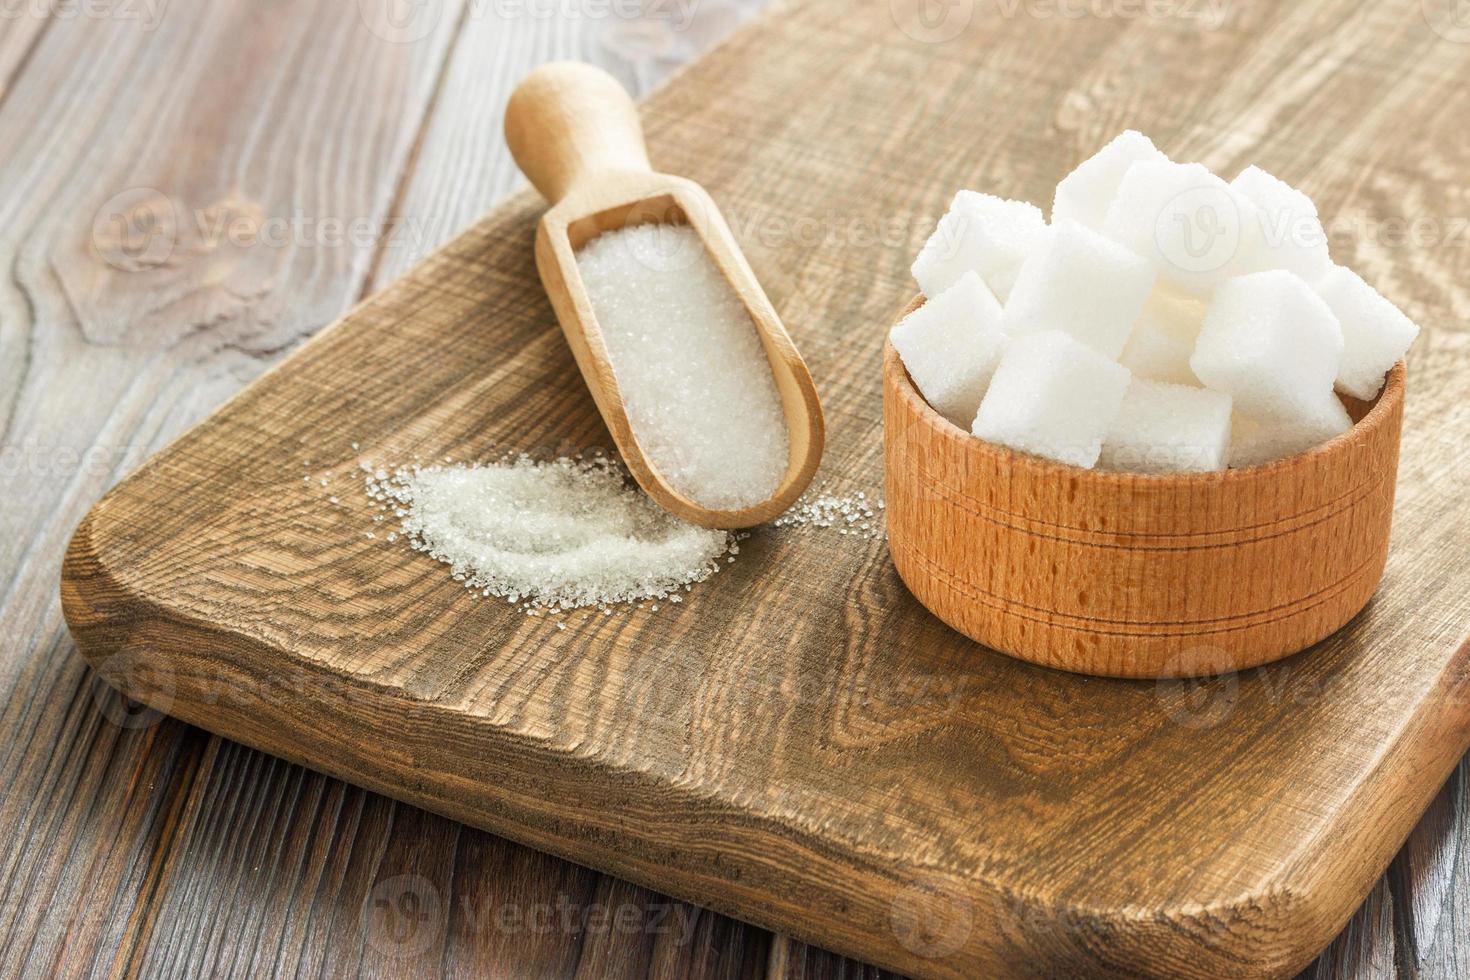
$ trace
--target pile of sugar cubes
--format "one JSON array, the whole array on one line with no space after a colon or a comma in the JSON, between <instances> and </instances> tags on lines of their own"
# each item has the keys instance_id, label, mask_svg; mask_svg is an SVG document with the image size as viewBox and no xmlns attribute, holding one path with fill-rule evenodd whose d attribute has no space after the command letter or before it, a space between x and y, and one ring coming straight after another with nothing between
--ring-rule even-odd
<instances>
[{"instance_id":1,"label":"pile of sugar cubes","mask_svg":"<svg viewBox=\"0 0 1470 980\"><path fill-rule=\"evenodd\" d=\"M1207 471L1260 464L1308 450L1348 430L1353 422L1336 393L1372 400L1418 333L1417 326L1356 273L1332 262L1317 209L1306 195L1254 166L1227 183L1200 164L1176 164L1138 132L1127 131L1065 178L1057 188L1050 225L1034 205L961 190L912 267L927 302L892 329L891 339L914 383L935 410L981 439L1075 466L1139 472Z\"/></svg>"}]
</instances>

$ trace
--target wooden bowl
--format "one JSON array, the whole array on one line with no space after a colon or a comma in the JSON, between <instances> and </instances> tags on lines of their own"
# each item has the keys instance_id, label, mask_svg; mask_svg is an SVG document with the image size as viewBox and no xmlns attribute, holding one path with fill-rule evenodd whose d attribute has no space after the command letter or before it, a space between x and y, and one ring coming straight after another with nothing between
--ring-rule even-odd
<instances>
[{"instance_id":1,"label":"wooden bowl","mask_svg":"<svg viewBox=\"0 0 1470 980\"><path fill-rule=\"evenodd\" d=\"M1356 423L1349 432L1311 451L1266 465L1214 473L1151 475L1081 470L979 440L947 421L925 403L890 343L885 352L886 503L890 551L899 575L921 603L954 629L990 647L1027 661L1082 673L1131 678L1192 677L1246 669L1296 653L1337 631L1366 605L1382 576L1388 549L1405 388L1404 364L1395 365L1379 398L1371 403L1343 399Z\"/></svg>"}]
</instances>

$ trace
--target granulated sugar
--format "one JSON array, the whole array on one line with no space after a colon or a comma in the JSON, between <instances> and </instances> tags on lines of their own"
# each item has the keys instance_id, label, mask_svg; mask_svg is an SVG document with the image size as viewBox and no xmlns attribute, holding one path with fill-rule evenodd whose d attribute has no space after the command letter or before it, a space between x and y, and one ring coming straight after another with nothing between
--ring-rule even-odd
<instances>
[{"instance_id":1,"label":"granulated sugar","mask_svg":"<svg viewBox=\"0 0 1470 980\"><path fill-rule=\"evenodd\" d=\"M812 527L837 530L839 534L857 536L872 540L883 537L885 533L882 519L877 514L885 508L882 500L871 501L863 491L853 495L811 494L805 495L790 509L775 520L773 526L779 528L795 527L800 528Z\"/></svg>"},{"instance_id":2,"label":"granulated sugar","mask_svg":"<svg viewBox=\"0 0 1470 980\"><path fill-rule=\"evenodd\" d=\"M520 457L492 465L412 466L390 471L365 464L367 494L399 519L410 545L450 566L453 576L471 589L534 609L541 607L568 609L650 599L680 600L675 593L718 572L721 558L738 550L734 537L727 532L700 528L668 514L630 484L621 465L606 459L559 459L543 463Z\"/></svg>"},{"instance_id":3,"label":"granulated sugar","mask_svg":"<svg viewBox=\"0 0 1470 980\"><path fill-rule=\"evenodd\" d=\"M687 226L639 225L600 234L578 252L578 266L603 335L634 434L648 459L674 489L705 508L737 510L769 499L787 468L789 449L786 425L769 364L747 309L709 257L697 233Z\"/></svg>"}]
</instances>

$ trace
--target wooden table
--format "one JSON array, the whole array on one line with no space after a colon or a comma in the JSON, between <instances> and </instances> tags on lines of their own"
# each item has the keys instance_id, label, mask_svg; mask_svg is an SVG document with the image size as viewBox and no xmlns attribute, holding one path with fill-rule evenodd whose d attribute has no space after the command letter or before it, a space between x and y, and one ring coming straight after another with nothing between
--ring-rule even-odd
<instances>
[{"instance_id":1,"label":"wooden table","mask_svg":"<svg viewBox=\"0 0 1470 980\"><path fill-rule=\"evenodd\" d=\"M517 182L498 129L508 87L533 64L557 56L602 61L639 91L740 21L750 7L704 0L676 30L660 17L628 18L619 4L427 0L414 4L219 0L186 5L119 0L46 12L50 4L9 2L0 21L0 179L6 276L0 288L0 393L3 397L3 712L3 935L0 974L251 973L545 976L855 976L877 971L524 848L285 763L119 701L80 662L62 625L55 582L69 531L104 489L250 379L487 207ZM1313 969L1318 976L1450 976L1470 972L1467 767L1461 765L1359 914ZM1233 4L1208 34L1209 44L1256 45L1275 31L1325 39L1312 60L1329 76L1337 59L1371 57L1374 32L1413 16L1470 59L1470 34L1438 0L1380 5L1370 15L1343 3ZM1126 104L1126 80L1100 78L1060 112L1102 111ZM1467 214L1462 171L1447 175L1446 198L1421 208L1443 219L1441 247L1454 246L1453 216ZM162 224L133 226L113 220L142 201ZM1134 44L1135 25L1121 26L1113 43ZM1463 313L1463 291L1445 301Z\"/></svg>"}]
</instances>

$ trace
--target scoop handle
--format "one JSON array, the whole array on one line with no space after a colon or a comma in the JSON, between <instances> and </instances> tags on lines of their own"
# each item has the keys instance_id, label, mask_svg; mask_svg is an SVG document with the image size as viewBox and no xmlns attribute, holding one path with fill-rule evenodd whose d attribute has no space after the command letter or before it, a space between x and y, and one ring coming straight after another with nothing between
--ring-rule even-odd
<instances>
[{"instance_id":1,"label":"scoop handle","mask_svg":"<svg viewBox=\"0 0 1470 980\"><path fill-rule=\"evenodd\" d=\"M651 170L636 106L623 86L607 72L586 63L556 62L536 68L514 89L506 110L504 126L508 147L521 170L548 201L555 205L578 184L602 174L633 171L643 173Z\"/></svg>"}]
</instances>

